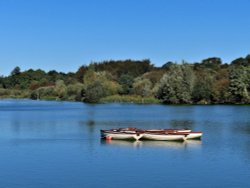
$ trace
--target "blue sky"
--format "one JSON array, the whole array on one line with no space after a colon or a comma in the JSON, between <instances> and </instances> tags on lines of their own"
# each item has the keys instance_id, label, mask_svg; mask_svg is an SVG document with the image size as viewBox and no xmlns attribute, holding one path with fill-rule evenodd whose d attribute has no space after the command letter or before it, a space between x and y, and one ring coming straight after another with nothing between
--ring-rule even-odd
<instances>
[{"instance_id":1,"label":"blue sky","mask_svg":"<svg viewBox=\"0 0 250 188\"><path fill-rule=\"evenodd\" d=\"M8 75L15 66L20 66L22 71L31 68L36 69L40 68L47 71L53 69L66 72L75 71L83 64L88 64L92 61L99 61L113 59L150 59L154 65L160 66L169 60L178 62L185 60L190 62L199 61L205 58L213 56L221 57L225 63L239 57L244 56L250 53L250 0L244 0L121 0L21 0L0 0L0 75Z\"/></svg>"}]
</instances>

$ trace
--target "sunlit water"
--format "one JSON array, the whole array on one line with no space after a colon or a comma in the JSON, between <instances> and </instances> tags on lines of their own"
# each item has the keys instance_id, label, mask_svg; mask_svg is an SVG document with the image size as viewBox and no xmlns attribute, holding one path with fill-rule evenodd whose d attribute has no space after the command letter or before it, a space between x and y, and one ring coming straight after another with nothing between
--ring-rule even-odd
<instances>
[{"instance_id":1,"label":"sunlit water","mask_svg":"<svg viewBox=\"0 0 250 188\"><path fill-rule=\"evenodd\" d=\"M250 106L176 106L154 105L116 104L106 104L90 105L81 103L65 102L55 102L20 100L0 100L0 188L75 188L100 187L115 188L124 187L128 188L137 187L163 188L168 187L237 187L241 188L250 186ZM99 129L108 129L117 127L158 128L190 128L196 131L203 131L204 135L201 141L175 142L141 141L137 142L115 141L101 141Z\"/></svg>"}]
</instances>

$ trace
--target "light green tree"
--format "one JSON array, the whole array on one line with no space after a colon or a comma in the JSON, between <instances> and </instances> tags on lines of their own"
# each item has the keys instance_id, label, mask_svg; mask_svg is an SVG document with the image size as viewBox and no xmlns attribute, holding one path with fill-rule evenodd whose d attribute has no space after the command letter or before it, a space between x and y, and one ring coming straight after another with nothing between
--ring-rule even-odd
<instances>
[{"instance_id":1,"label":"light green tree","mask_svg":"<svg viewBox=\"0 0 250 188\"><path fill-rule=\"evenodd\" d=\"M139 96L145 97L150 96L152 93L152 86L153 86L152 82L148 79L142 78L143 77L139 77L137 78L136 78L133 84L133 93L137 94L135 95L141 95Z\"/></svg>"},{"instance_id":2,"label":"light green tree","mask_svg":"<svg viewBox=\"0 0 250 188\"><path fill-rule=\"evenodd\" d=\"M159 84L159 89L157 95L158 98L163 100L163 102L168 103L178 104L181 103L191 103L191 96L193 88L194 82L194 74L191 66L187 64L183 64L179 65L175 64L169 67L169 71L165 74L163 76Z\"/></svg>"},{"instance_id":3,"label":"light green tree","mask_svg":"<svg viewBox=\"0 0 250 188\"><path fill-rule=\"evenodd\" d=\"M89 102L98 102L101 98L111 95L119 94L117 93L121 90L121 86L118 83L113 80L111 75L104 71L99 72L95 72L92 70L88 70L85 75L84 78L84 90L83 94L84 98L84 101Z\"/></svg>"},{"instance_id":4,"label":"light green tree","mask_svg":"<svg viewBox=\"0 0 250 188\"><path fill-rule=\"evenodd\" d=\"M250 90L250 67L239 66L235 66L230 69L229 77L230 75L230 83L229 90L232 96L234 102L247 103L249 103L250 101L249 88Z\"/></svg>"},{"instance_id":5,"label":"light green tree","mask_svg":"<svg viewBox=\"0 0 250 188\"><path fill-rule=\"evenodd\" d=\"M57 80L56 83L55 87L55 91L57 95L60 99L66 98L67 93L67 89L66 85L65 85L63 80Z\"/></svg>"}]
</instances>

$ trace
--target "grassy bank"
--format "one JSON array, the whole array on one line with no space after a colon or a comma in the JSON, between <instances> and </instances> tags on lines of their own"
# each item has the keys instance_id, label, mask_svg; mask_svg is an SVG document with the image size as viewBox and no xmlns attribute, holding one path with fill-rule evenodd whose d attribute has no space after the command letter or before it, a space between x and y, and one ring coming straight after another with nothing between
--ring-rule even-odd
<instances>
[{"instance_id":1,"label":"grassy bank","mask_svg":"<svg viewBox=\"0 0 250 188\"><path fill-rule=\"evenodd\" d=\"M153 97L143 97L136 95L112 95L107 97L101 98L100 102L103 103L130 103L147 104L157 104L161 103L161 101Z\"/></svg>"},{"instance_id":2,"label":"grassy bank","mask_svg":"<svg viewBox=\"0 0 250 188\"><path fill-rule=\"evenodd\" d=\"M1 99L8 98L21 99L26 98L30 98L30 92L25 90L20 90L8 89L4 89L0 88L0 97Z\"/></svg>"}]
</instances>

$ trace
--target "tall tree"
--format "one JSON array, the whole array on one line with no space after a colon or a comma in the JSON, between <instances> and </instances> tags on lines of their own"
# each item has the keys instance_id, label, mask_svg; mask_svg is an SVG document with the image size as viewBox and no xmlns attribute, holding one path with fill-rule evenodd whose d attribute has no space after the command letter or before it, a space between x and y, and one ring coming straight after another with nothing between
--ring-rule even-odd
<instances>
[{"instance_id":1,"label":"tall tree","mask_svg":"<svg viewBox=\"0 0 250 188\"><path fill-rule=\"evenodd\" d=\"M169 72L163 75L162 79L160 81L159 90L157 94L158 98L163 100L163 102L168 103L178 104L179 103L191 103L191 96L193 88L194 76L194 74L192 69L189 64L175 65L177 64L170 66Z\"/></svg>"},{"instance_id":2,"label":"tall tree","mask_svg":"<svg viewBox=\"0 0 250 188\"><path fill-rule=\"evenodd\" d=\"M125 74L121 75L121 76L119 80L119 83L122 87L122 91L119 93L124 94L130 94L132 90L133 86L134 79L133 76L132 76L128 74Z\"/></svg>"},{"instance_id":3,"label":"tall tree","mask_svg":"<svg viewBox=\"0 0 250 188\"><path fill-rule=\"evenodd\" d=\"M60 99L64 99L66 97L67 91L66 85L65 85L63 80L58 80L57 82L56 80L55 91L57 95Z\"/></svg>"},{"instance_id":4,"label":"tall tree","mask_svg":"<svg viewBox=\"0 0 250 188\"><path fill-rule=\"evenodd\" d=\"M151 88L152 90L152 84L150 80L148 79L142 78L140 77L134 80L136 81L133 84L133 93L134 93L143 97L150 96L152 93Z\"/></svg>"},{"instance_id":5,"label":"tall tree","mask_svg":"<svg viewBox=\"0 0 250 188\"><path fill-rule=\"evenodd\" d=\"M17 75L21 73L21 71L20 66L19 68L18 66L14 68L11 72L11 76Z\"/></svg>"},{"instance_id":6,"label":"tall tree","mask_svg":"<svg viewBox=\"0 0 250 188\"><path fill-rule=\"evenodd\" d=\"M250 102L250 97L249 93L250 85L250 67L238 66L234 66L230 68L230 84L229 89L232 95L232 100L233 102L248 103Z\"/></svg>"},{"instance_id":7,"label":"tall tree","mask_svg":"<svg viewBox=\"0 0 250 188\"><path fill-rule=\"evenodd\" d=\"M192 97L194 102L197 103L204 103L206 104L211 102L212 87L213 81L213 75L210 73L206 71L201 71L203 72L198 72L198 74L196 76L193 92Z\"/></svg>"}]
</instances>

